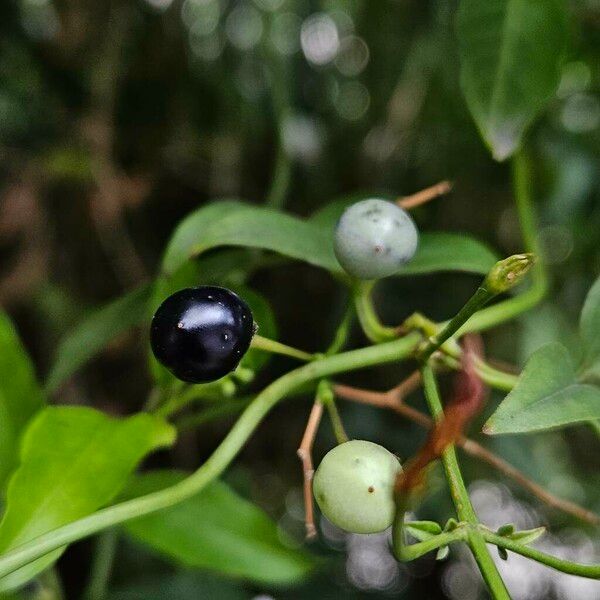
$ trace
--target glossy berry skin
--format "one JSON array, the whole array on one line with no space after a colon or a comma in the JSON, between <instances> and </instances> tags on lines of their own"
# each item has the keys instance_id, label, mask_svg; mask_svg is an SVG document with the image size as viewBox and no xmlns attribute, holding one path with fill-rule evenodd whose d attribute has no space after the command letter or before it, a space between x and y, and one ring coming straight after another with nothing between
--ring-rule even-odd
<instances>
[{"instance_id":1,"label":"glossy berry skin","mask_svg":"<svg viewBox=\"0 0 600 600\"><path fill-rule=\"evenodd\" d=\"M378 199L368 199L356 203L347 208L337 223L334 240L334 252L339 262L346 272L360 280L375 280L394 274L415 255L418 243L418 231L412 219L404 209L389 201Z\"/></svg>"},{"instance_id":2,"label":"glossy berry skin","mask_svg":"<svg viewBox=\"0 0 600 600\"><path fill-rule=\"evenodd\" d=\"M324 458L315 473L313 481L313 490L314 496L323 514L335 525L346 531L354 533L373 533L383 531L392 524L396 510L393 493L396 477L402 469L397 457L381 446L368 441L354 440L335 446Z\"/></svg>"},{"instance_id":3,"label":"glossy berry skin","mask_svg":"<svg viewBox=\"0 0 600 600\"><path fill-rule=\"evenodd\" d=\"M224 288L211 286L202 286L180 290L166 299L157 310L151 323L151 346L155 357L179 379L192 383L203 383L219 379L235 369L248 349L255 331L255 327L251 311L247 304L233 292Z\"/></svg>"}]
</instances>

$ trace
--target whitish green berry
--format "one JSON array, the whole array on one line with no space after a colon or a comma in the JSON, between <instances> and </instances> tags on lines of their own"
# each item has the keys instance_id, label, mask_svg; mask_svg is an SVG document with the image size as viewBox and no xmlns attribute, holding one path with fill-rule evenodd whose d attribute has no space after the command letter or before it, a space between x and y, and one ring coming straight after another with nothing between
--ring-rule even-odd
<instances>
[{"instance_id":1,"label":"whitish green berry","mask_svg":"<svg viewBox=\"0 0 600 600\"><path fill-rule=\"evenodd\" d=\"M313 491L316 500L323 514L334 524L344 530L355 533L373 533L383 531L392 524L395 515L394 486L397 474L401 471L401 465L397 457L381 446L368 441L353 440L334 447L322 460L314 476Z\"/></svg>"},{"instance_id":2,"label":"whitish green berry","mask_svg":"<svg viewBox=\"0 0 600 600\"><path fill-rule=\"evenodd\" d=\"M412 219L404 209L389 201L378 199L368 199L354 204L346 209L339 220L335 230L334 249L337 259L346 272L357 278L365 280L382 278L393 274L414 256L418 243L418 231Z\"/></svg>"}]
</instances>

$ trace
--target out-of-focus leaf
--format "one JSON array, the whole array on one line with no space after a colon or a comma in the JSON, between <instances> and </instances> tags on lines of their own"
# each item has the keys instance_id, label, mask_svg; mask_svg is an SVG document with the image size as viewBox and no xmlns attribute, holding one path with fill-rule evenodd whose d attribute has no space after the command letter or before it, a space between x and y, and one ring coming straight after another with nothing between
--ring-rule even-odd
<instances>
[{"instance_id":1,"label":"out-of-focus leaf","mask_svg":"<svg viewBox=\"0 0 600 600\"><path fill-rule=\"evenodd\" d=\"M10 319L0 310L0 488L3 488L6 478L17 462L18 442L21 432L29 420L42 406L44 402L44 398L35 376L33 366L27 353L23 347Z\"/></svg>"},{"instance_id":2,"label":"out-of-focus leaf","mask_svg":"<svg viewBox=\"0 0 600 600\"><path fill-rule=\"evenodd\" d=\"M335 272L341 271L333 252L330 235L307 221L275 210L254 206L232 201L220 201L198 209L182 221L175 231L168 245L162 264L162 271L167 274L173 273L187 260L211 249L226 246L239 246L269 250Z\"/></svg>"},{"instance_id":3,"label":"out-of-focus leaf","mask_svg":"<svg viewBox=\"0 0 600 600\"><path fill-rule=\"evenodd\" d=\"M574 364L566 348L558 343L551 343L544 346L532 354L512 392L505 398L485 425L484 432L492 434L519 433L545 430L594 419L600 419L600 388L593 385L577 383Z\"/></svg>"},{"instance_id":4,"label":"out-of-focus leaf","mask_svg":"<svg viewBox=\"0 0 600 600\"><path fill-rule=\"evenodd\" d=\"M145 285L114 301L97 310L81 323L59 343L53 365L48 376L46 386L49 391L54 391L70 376L119 334L144 321L147 316L147 305L151 296L152 289L151 285Z\"/></svg>"},{"instance_id":5,"label":"out-of-focus leaf","mask_svg":"<svg viewBox=\"0 0 600 600\"><path fill-rule=\"evenodd\" d=\"M124 526L130 535L173 560L188 567L204 568L270 585L288 585L303 580L315 566L313 560L305 553L285 545L276 525L257 507L239 496L223 483L217 480L197 495L166 510L130 522ZM127 497L134 497L152 492L177 483L185 477L184 473L171 471L157 471L133 477L126 490Z\"/></svg>"},{"instance_id":6,"label":"out-of-focus leaf","mask_svg":"<svg viewBox=\"0 0 600 600\"><path fill-rule=\"evenodd\" d=\"M598 278L590 290L585 301L581 314L580 321L580 335L583 342L584 358L584 369L598 372L596 373L600 378L600 278Z\"/></svg>"},{"instance_id":7,"label":"out-of-focus leaf","mask_svg":"<svg viewBox=\"0 0 600 600\"><path fill-rule=\"evenodd\" d=\"M562 0L462 0L458 11L457 26L461 63L461 85L469 108L484 140L497 160L504 160L517 150L526 129L553 95L558 84L560 68L565 51L568 26L566 3Z\"/></svg>"},{"instance_id":8,"label":"out-of-focus leaf","mask_svg":"<svg viewBox=\"0 0 600 600\"><path fill-rule=\"evenodd\" d=\"M144 456L156 448L169 445L175 440L174 428L156 417L142 413L126 419L111 418L96 410L84 407L47 407L32 421L23 436L19 466L12 477L8 487L6 511L0 525L0 552L5 552L27 542L44 533L91 513L110 502L125 484L129 475ZM0 590L10 590L26 582L57 559L63 550L58 550L16 571L0 580Z\"/></svg>"}]
</instances>

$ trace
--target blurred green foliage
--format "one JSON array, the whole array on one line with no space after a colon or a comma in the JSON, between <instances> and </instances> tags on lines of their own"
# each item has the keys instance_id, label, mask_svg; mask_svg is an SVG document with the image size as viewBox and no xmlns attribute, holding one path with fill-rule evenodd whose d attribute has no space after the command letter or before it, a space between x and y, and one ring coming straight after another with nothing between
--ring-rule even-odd
<instances>
[{"instance_id":1,"label":"blurred green foliage","mask_svg":"<svg viewBox=\"0 0 600 600\"><path fill-rule=\"evenodd\" d=\"M13 316L41 375L46 375L62 335L95 308L147 282L159 273L161 256L176 224L213 198L239 198L259 204L284 204L291 213L305 217L339 196L365 192L394 196L409 194L445 178L454 181L453 193L413 212L421 231L469 232L505 255L522 249L511 193L508 165L493 162L480 139L460 89L459 50L455 34L457 0L108 0L5 0L0 9L0 303ZM485 336L488 352L518 366L542 344L556 340L576 349L577 320L584 299L600 268L600 5L592 0L568 0L570 39L557 93L529 134L541 242L551 275L551 292L541 308ZM380 556L386 545L349 546L348 554L333 533L314 547L329 560L329 571L296 588L276 591L199 572L183 571L125 541L118 550L112 598L248 598L271 592L278 598L440 597L457 597L447 566L426 557L414 565L389 567L387 581L364 555ZM265 271L253 251L213 250L205 257L232 282L242 283L235 266L251 272L248 284L268 300L275 314L280 339L311 352L326 347L349 299L322 271L291 262ZM305 399L280 406L252 439L228 479L234 488L266 510L289 536L302 539L301 475L295 454L309 410ZM486 444L553 491L600 511L599 464L591 431L578 427L554 433L486 440ZM85 404L120 415L141 409L150 386L145 334L125 332L54 392L61 404ZM449 318L471 294L479 276L448 273L389 280L377 287L376 301L385 323L397 323L417 309L439 320ZM407 422L364 406L340 405L344 422L352 436L381 442L404 459L412 455L425 434ZM231 425L227 419L184 435L170 457L152 458L152 466L197 467ZM57 565L68 597L80 597L89 569L92 544L83 542L69 549ZM430 495L419 510L419 518L445 520L452 507L440 474L430 476ZM345 378L364 387L387 389L404 375L395 367L382 367ZM594 534L570 518L535 505L542 522L583 537ZM498 477L482 464L464 459L466 477L484 497L484 482ZM529 515L535 502L518 488L491 490ZM256 389L291 365L286 359L276 359L257 377ZM322 427L315 449L318 458L335 442L327 427ZM494 394L473 429L475 437L499 400ZM34 582L30 591L39 598L52 581ZM354 330L352 344L364 344L363 335Z\"/></svg>"}]
</instances>

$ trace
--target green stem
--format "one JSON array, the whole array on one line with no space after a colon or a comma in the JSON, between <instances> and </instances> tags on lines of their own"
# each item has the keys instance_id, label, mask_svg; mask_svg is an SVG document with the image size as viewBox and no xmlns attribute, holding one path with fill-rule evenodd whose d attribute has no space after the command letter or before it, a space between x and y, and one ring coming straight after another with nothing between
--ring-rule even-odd
<instances>
[{"instance_id":1,"label":"green stem","mask_svg":"<svg viewBox=\"0 0 600 600\"><path fill-rule=\"evenodd\" d=\"M403 530L394 536L394 553L397 558L405 562L411 561L421 557L425 554L458 541L467 541L468 532L466 528L460 526L453 531L441 533L427 540L407 545L403 540L404 532ZM404 518L402 513L402 519Z\"/></svg>"},{"instance_id":2,"label":"green stem","mask_svg":"<svg viewBox=\"0 0 600 600\"><path fill-rule=\"evenodd\" d=\"M475 367L478 374L485 383L490 386L503 391L512 391L519 378L517 375L499 370L482 360L477 360Z\"/></svg>"},{"instance_id":3,"label":"green stem","mask_svg":"<svg viewBox=\"0 0 600 600\"><path fill-rule=\"evenodd\" d=\"M512 169L513 189L525 250L534 254L538 260L532 271L533 283L526 292L480 311L461 329L460 334L476 331L486 330L512 319L536 306L545 296L548 290L548 281L547 272L541 255L537 233L537 224L533 205L532 182L532 169L531 160L526 151L522 150L513 156L512 163Z\"/></svg>"},{"instance_id":4,"label":"green stem","mask_svg":"<svg viewBox=\"0 0 600 600\"><path fill-rule=\"evenodd\" d=\"M350 303L347 308L341 321L335 333L332 341L325 353L326 355L330 355L338 353L343 349L347 342L350 334L351 328L355 313L354 306Z\"/></svg>"},{"instance_id":5,"label":"green stem","mask_svg":"<svg viewBox=\"0 0 600 600\"><path fill-rule=\"evenodd\" d=\"M342 421L334 398L332 398L325 403L329 416L332 427L337 443L341 444L350 440L347 434Z\"/></svg>"},{"instance_id":6,"label":"green stem","mask_svg":"<svg viewBox=\"0 0 600 600\"><path fill-rule=\"evenodd\" d=\"M450 338L456 333L465 322L495 296L495 293L482 285L460 310L440 332L433 336L419 353L419 358L424 362Z\"/></svg>"},{"instance_id":7,"label":"green stem","mask_svg":"<svg viewBox=\"0 0 600 600\"><path fill-rule=\"evenodd\" d=\"M475 368L477 373L484 383L496 389L508 392L512 390L516 384L519 378L518 376L495 368L481 359L476 359ZM440 359L443 364L455 370L462 370L460 359L460 354L458 357L454 356L443 355Z\"/></svg>"},{"instance_id":8,"label":"green stem","mask_svg":"<svg viewBox=\"0 0 600 600\"><path fill-rule=\"evenodd\" d=\"M447 341L476 313L488 302L497 295L510 289L521 281L529 271L535 261L535 255L528 253L510 256L496 263L488 273L481 285L473 295L454 317L444 326L442 330L435 334L421 350L419 356L424 362Z\"/></svg>"},{"instance_id":9,"label":"green stem","mask_svg":"<svg viewBox=\"0 0 600 600\"><path fill-rule=\"evenodd\" d=\"M600 565L585 565L558 558L522 544L516 541L506 537L498 535L486 528L480 527L479 530L487 542L514 552L548 566L562 572L587 578L600 579Z\"/></svg>"},{"instance_id":10,"label":"green stem","mask_svg":"<svg viewBox=\"0 0 600 600\"><path fill-rule=\"evenodd\" d=\"M118 536L116 529L112 529L102 533L98 538L89 582L84 595L85 600L102 600L106 597L107 589L117 548Z\"/></svg>"},{"instance_id":11,"label":"green stem","mask_svg":"<svg viewBox=\"0 0 600 600\"><path fill-rule=\"evenodd\" d=\"M311 361L315 358L315 356L306 352L297 349L273 340L263 337L259 335L255 335L252 340L251 345L252 348L276 354L284 355L290 357L306 362Z\"/></svg>"},{"instance_id":12,"label":"green stem","mask_svg":"<svg viewBox=\"0 0 600 600\"><path fill-rule=\"evenodd\" d=\"M353 293L354 297L354 301L358 319L365 334L369 340L375 343L385 342L398 337L398 335L394 328L384 326L380 321L373 306L371 295L375 282L369 281L367 282L357 282L354 287Z\"/></svg>"},{"instance_id":13,"label":"green stem","mask_svg":"<svg viewBox=\"0 0 600 600\"><path fill-rule=\"evenodd\" d=\"M277 403L299 387L309 382L339 373L401 360L412 354L421 338L417 332L395 341L335 355L317 360L289 372L266 387L245 410L219 446L197 471L174 486L103 509L93 514L46 533L3 555L0 559L0 578L56 549L120 523L167 508L195 495L223 472L232 461L265 416Z\"/></svg>"},{"instance_id":14,"label":"green stem","mask_svg":"<svg viewBox=\"0 0 600 600\"><path fill-rule=\"evenodd\" d=\"M471 503L462 476L456 455L454 445L449 445L442 454L442 461L453 501L460 521L466 522L476 526L479 522ZM484 537L477 528L468 528L467 540L484 579L494 599L501 599L510 600L510 596L485 543ZM430 365L425 364L422 369L422 373L425 396L432 415L437 422L443 418L443 411L433 371Z\"/></svg>"},{"instance_id":15,"label":"green stem","mask_svg":"<svg viewBox=\"0 0 600 600\"><path fill-rule=\"evenodd\" d=\"M285 147L284 130L286 120L291 112L288 77L286 71L286 66L280 55L267 47L266 52L271 75L270 79L272 94L274 114L276 122L277 146L273 175L266 199L266 205L279 210L284 207L292 175L292 161Z\"/></svg>"},{"instance_id":16,"label":"green stem","mask_svg":"<svg viewBox=\"0 0 600 600\"><path fill-rule=\"evenodd\" d=\"M219 385L211 384L202 384L183 388L177 393L171 396L153 412L158 416L167 418L184 408L191 403L201 399L206 400L216 400L219 395Z\"/></svg>"}]
</instances>

